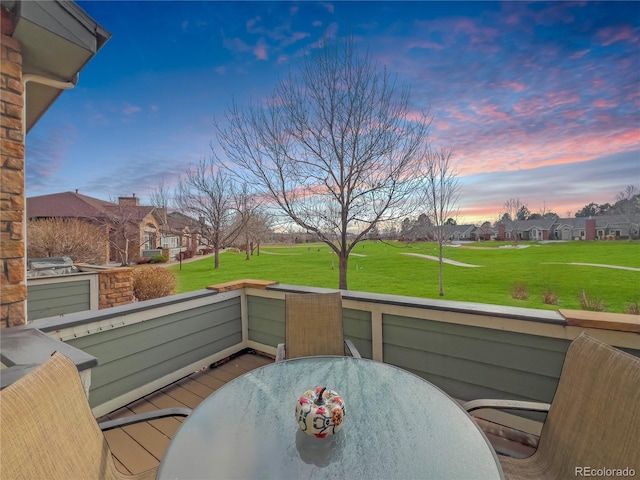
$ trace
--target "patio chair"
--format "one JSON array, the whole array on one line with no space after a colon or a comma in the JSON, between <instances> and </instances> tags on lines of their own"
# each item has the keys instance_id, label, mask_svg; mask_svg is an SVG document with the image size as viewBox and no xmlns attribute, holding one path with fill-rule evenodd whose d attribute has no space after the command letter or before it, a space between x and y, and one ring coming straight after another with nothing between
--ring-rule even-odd
<instances>
[{"instance_id":1,"label":"patio chair","mask_svg":"<svg viewBox=\"0 0 640 480\"><path fill-rule=\"evenodd\" d=\"M640 472L640 449L637 442L640 437L640 359L582 333L571 343L567 352L556 392L551 405L507 400L476 400L465 403L463 407L469 412L481 408L500 408L539 411L548 411L541 433L536 451L530 457L521 459L498 456L507 479L560 479L594 475L584 475L584 469L620 469L629 468ZM603 476L617 476L613 473Z\"/></svg>"},{"instance_id":2,"label":"patio chair","mask_svg":"<svg viewBox=\"0 0 640 480\"><path fill-rule=\"evenodd\" d=\"M49 360L0 392L0 437L2 441L0 452L0 471L3 479L93 479L155 479L156 468L137 475L126 475L117 470L109 448L102 431L143 421L170 416L186 416L192 411L187 408L165 409L127 417L98 424L93 416L74 363L62 354L56 352Z\"/></svg>"},{"instance_id":3,"label":"patio chair","mask_svg":"<svg viewBox=\"0 0 640 480\"><path fill-rule=\"evenodd\" d=\"M276 362L281 360L307 356L326 355L344 356L346 346L352 356L356 358L362 358L351 340L344 338L343 330L342 301L340 292L322 294L285 294L285 301L285 344L279 344L277 349Z\"/></svg>"}]
</instances>

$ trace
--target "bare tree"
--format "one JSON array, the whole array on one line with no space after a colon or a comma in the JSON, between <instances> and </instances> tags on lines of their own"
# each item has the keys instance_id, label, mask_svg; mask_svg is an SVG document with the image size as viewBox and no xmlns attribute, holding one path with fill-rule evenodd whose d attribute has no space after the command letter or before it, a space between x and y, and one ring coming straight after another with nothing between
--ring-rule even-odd
<instances>
[{"instance_id":1,"label":"bare tree","mask_svg":"<svg viewBox=\"0 0 640 480\"><path fill-rule=\"evenodd\" d=\"M508 220L514 221L518 219L518 214L527 206L518 198L511 198L505 202L503 206L504 210L504 213L508 215ZM503 217L504 220L504 214Z\"/></svg>"},{"instance_id":2,"label":"bare tree","mask_svg":"<svg viewBox=\"0 0 640 480\"><path fill-rule=\"evenodd\" d=\"M233 242L240 232L244 223L236 221L238 216L242 214L242 200L237 188L230 175L215 162L212 156L209 160L201 159L197 166L188 170L185 178L181 179L177 188L176 203L181 211L195 218L199 219L202 232L214 250L214 268L220 268L220 252L221 248Z\"/></svg>"},{"instance_id":3,"label":"bare tree","mask_svg":"<svg viewBox=\"0 0 640 480\"><path fill-rule=\"evenodd\" d=\"M558 216L553 210L553 208L547 207L546 202L543 202L543 206L539 210L539 214L541 218L547 218L558 217Z\"/></svg>"},{"instance_id":4,"label":"bare tree","mask_svg":"<svg viewBox=\"0 0 640 480\"><path fill-rule=\"evenodd\" d=\"M276 85L272 96L268 101L241 108L235 103L230 106L226 115L226 125L217 124L217 137L232 168L247 183L254 186L296 224L330 246L339 259L339 288L347 290L347 271L349 254L357 243L364 239L375 225L406 215L418 162L417 153L427 136L430 120L424 113L415 119L409 107L409 89L396 87L394 78L385 70L381 71L368 54L360 54L349 37L345 40L326 44L301 63L297 75L291 73Z\"/></svg>"},{"instance_id":5,"label":"bare tree","mask_svg":"<svg viewBox=\"0 0 640 480\"><path fill-rule=\"evenodd\" d=\"M427 215L431 222L431 230L434 240L438 243L439 261L439 295L444 296L443 279L443 246L449 239L459 213L458 201L460 188L457 171L452 161L453 149L444 147L439 150L429 147L425 154L425 165L423 194Z\"/></svg>"},{"instance_id":6,"label":"bare tree","mask_svg":"<svg viewBox=\"0 0 640 480\"><path fill-rule=\"evenodd\" d=\"M142 219L139 216L137 209L121 205L116 205L109 209L109 214L107 218L103 220L105 226L109 232L109 242L111 249L120 259L121 266L126 266L131 264L139 255L142 242L139 225Z\"/></svg>"},{"instance_id":7,"label":"bare tree","mask_svg":"<svg viewBox=\"0 0 640 480\"><path fill-rule=\"evenodd\" d=\"M169 209L173 207L174 201L174 195L165 182L163 178L150 196L150 204L157 210L160 226L160 230L161 246L165 245L168 240L167 239L175 236L178 232L171 231L169 224ZM183 232L180 232L180 236L182 237Z\"/></svg>"},{"instance_id":8,"label":"bare tree","mask_svg":"<svg viewBox=\"0 0 640 480\"><path fill-rule=\"evenodd\" d=\"M164 179L162 179L154 191L150 195L149 201L151 205L157 208L170 208L173 202L173 196L172 192L166 184Z\"/></svg>"}]
</instances>

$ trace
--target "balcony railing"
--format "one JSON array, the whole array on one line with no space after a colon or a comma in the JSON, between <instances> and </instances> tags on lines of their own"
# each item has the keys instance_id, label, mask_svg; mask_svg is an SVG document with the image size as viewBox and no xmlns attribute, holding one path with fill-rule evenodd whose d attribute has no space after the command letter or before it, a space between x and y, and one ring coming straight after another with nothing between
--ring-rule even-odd
<instances>
[{"instance_id":1,"label":"balcony railing","mask_svg":"<svg viewBox=\"0 0 640 480\"><path fill-rule=\"evenodd\" d=\"M550 402L555 391L565 353L570 341L582 331L640 357L640 317L629 315L540 310L347 291L343 291L344 324L345 336L352 339L363 356L395 365L420 375L459 400L479 398L507 398ZM321 289L263 282L239 281L199 291L102 310L81 312L37 321L33 325L53 337L96 357L99 365L92 369L89 401L96 416L101 416L174 382L205 366L248 348L275 355L277 343L283 343L285 334L284 296L286 292L328 291Z\"/></svg>"}]
</instances>

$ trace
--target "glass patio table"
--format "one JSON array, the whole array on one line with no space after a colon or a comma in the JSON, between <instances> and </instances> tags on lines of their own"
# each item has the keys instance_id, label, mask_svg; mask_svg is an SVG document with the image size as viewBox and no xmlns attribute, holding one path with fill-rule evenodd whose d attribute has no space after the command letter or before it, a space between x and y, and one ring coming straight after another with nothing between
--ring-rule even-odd
<instances>
[{"instance_id":1,"label":"glass patio table","mask_svg":"<svg viewBox=\"0 0 640 480\"><path fill-rule=\"evenodd\" d=\"M382 479L504 479L498 459L486 437L469 416L453 399L432 384L413 374L390 365L370 360L345 357L305 357L276 363L261 367L231 381L203 401L183 423L172 440L159 468L157 479L251 479L258 478L281 479L345 478ZM324 438L311 437L300 430L295 417L295 407L300 395L318 385L335 391L344 399L346 411L341 431Z\"/></svg>"}]
</instances>

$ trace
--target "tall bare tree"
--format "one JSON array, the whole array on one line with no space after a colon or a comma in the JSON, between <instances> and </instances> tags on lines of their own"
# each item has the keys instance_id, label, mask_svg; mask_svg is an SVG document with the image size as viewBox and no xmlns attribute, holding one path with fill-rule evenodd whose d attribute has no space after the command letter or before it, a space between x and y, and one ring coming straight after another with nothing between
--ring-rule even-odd
<instances>
[{"instance_id":1,"label":"tall bare tree","mask_svg":"<svg viewBox=\"0 0 640 480\"><path fill-rule=\"evenodd\" d=\"M167 225L167 211L172 207L173 201L173 194L163 179L162 179L155 190L150 195L150 204L156 208L160 214L162 225Z\"/></svg>"},{"instance_id":2,"label":"tall bare tree","mask_svg":"<svg viewBox=\"0 0 640 480\"><path fill-rule=\"evenodd\" d=\"M526 205L518 198L511 198L505 202L503 206L505 215L508 215L508 220L514 221L518 219L518 214L523 211L523 207L526 208ZM505 217L503 214L503 220Z\"/></svg>"},{"instance_id":3,"label":"tall bare tree","mask_svg":"<svg viewBox=\"0 0 640 480\"><path fill-rule=\"evenodd\" d=\"M439 265L439 295L444 296L443 279L443 246L449 239L459 213L458 204L460 189L458 174L452 160L453 150L449 148L436 149L428 147L424 157L424 165L425 169L423 178L424 182L423 190L426 213L431 222L431 232L438 245Z\"/></svg>"},{"instance_id":4,"label":"tall bare tree","mask_svg":"<svg viewBox=\"0 0 640 480\"><path fill-rule=\"evenodd\" d=\"M196 235L191 230L196 221L186 223L180 227L181 232L176 228L172 229L170 226L170 216L169 211L175 207L175 190L170 188L163 178L156 188L152 192L149 197L151 205L155 207L158 215L160 226L160 245L163 246L169 244L167 239L180 235L180 245L182 245L182 238L184 235L184 228L189 227L189 235Z\"/></svg>"},{"instance_id":5,"label":"tall bare tree","mask_svg":"<svg viewBox=\"0 0 640 480\"><path fill-rule=\"evenodd\" d=\"M221 248L233 242L240 232L244 223L236 221L238 216L242 214L242 197L231 176L210 157L208 160L202 158L197 165L186 172L186 176L179 183L177 188L176 201L178 207L182 212L195 218L199 219L202 232L214 250L214 268L220 268L220 252Z\"/></svg>"},{"instance_id":6,"label":"tall bare tree","mask_svg":"<svg viewBox=\"0 0 640 480\"><path fill-rule=\"evenodd\" d=\"M339 259L339 288L346 289L349 254L357 243L366 238L371 229L376 225L406 214L412 190L411 180L417 172L419 147L426 141L430 120L425 113L415 117L409 107L410 89L398 87L393 76L376 64L368 54L359 53L351 37L344 40L326 43L300 64L298 70L279 82L268 100L241 108L235 103L228 108L225 124L217 123L217 138L232 168L247 183L254 186L296 224L329 245Z\"/></svg>"}]
</instances>

